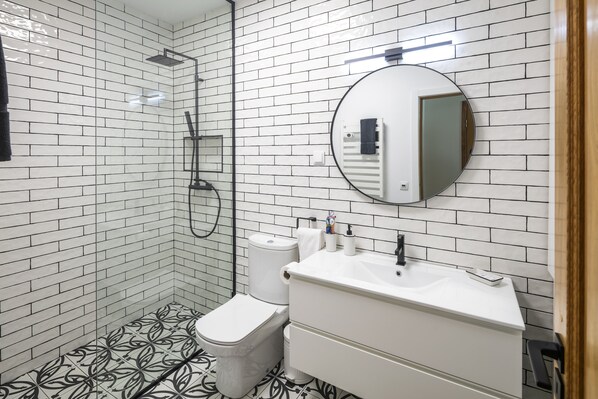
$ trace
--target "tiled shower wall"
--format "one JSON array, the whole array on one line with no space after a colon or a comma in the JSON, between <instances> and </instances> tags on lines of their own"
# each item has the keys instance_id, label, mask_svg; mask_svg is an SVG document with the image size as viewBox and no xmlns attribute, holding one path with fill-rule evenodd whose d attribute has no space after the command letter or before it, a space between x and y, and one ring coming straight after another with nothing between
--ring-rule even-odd
<instances>
[{"instance_id":1,"label":"tiled shower wall","mask_svg":"<svg viewBox=\"0 0 598 399\"><path fill-rule=\"evenodd\" d=\"M173 28L150 18L141 18L137 11L124 9L117 1L70 0L2 0L0 4L0 28L7 61L14 160L0 164L0 381L5 382L95 338L97 315L99 332L139 315L173 298L173 212L172 71L145 63L144 59L173 44ZM95 266L96 218L98 223L98 278L96 291ZM137 97L162 92L167 100L149 100ZM97 65L96 60L96 6L97 10ZM96 142L96 111L98 125Z\"/></svg>"},{"instance_id":2,"label":"tiled shower wall","mask_svg":"<svg viewBox=\"0 0 598 399\"><path fill-rule=\"evenodd\" d=\"M193 116L194 100L193 64L189 62L175 70L174 88L175 110L174 121L175 143L175 300L204 313L211 310L230 299L232 291L232 132L232 43L230 6L225 6L205 15L174 26L174 45L176 50L200 59L199 74L204 81L199 86L200 109L199 134L207 138L201 141L202 153L215 153L208 159L202 158L200 177L212 183L219 192L222 199L222 208L217 228L214 234L204 239L195 238L189 230L188 188L190 176L183 166L189 168L191 142L183 112L187 109ZM211 229L216 218L218 202L213 192L194 191L192 199L193 207L193 223L197 234L204 235ZM222 141L214 137L222 135Z\"/></svg>"},{"instance_id":3,"label":"tiled shower wall","mask_svg":"<svg viewBox=\"0 0 598 399\"><path fill-rule=\"evenodd\" d=\"M1 1L0 28L6 55L9 87L13 161L0 163L0 235L0 313L0 371L3 383L49 360L75 345L93 339L95 330L95 237L94 192L95 96L95 7L93 1L79 2Z\"/></svg>"},{"instance_id":4,"label":"tiled shower wall","mask_svg":"<svg viewBox=\"0 0 598 399\"><path fill-rule=\"evenodd\" d=\"M327 210L335 210L342 228L351 221L359 248L390 254L395 250L397 229L406 234L406 256L445 263L458 267L479 267L509 276L514 282L526 326L525 338L551 339L553 284L547 270L547 217L549 90L549 1L487 0L456 1L452 0L329 0L238 0L237 5L237 100L239 284L239 291L247 290L247 237L256 232L293 237L296 216L325 218ZM344 60L378 53L398 45L410 47L452 39L453 45L405 55L404 63L420 63L443 73L458 84L471 100L478 128L475 154L460 179L442 194L424 202L400 207L376 203L350 188L334 164L329 145L329 132L334 110L347 89L365 73L387 64L382 60L345 65ZM524 398L549 397L532 387L529 360L524 352ZM316 149L328 153L325 166L311 166L311 157Z\"/></svg>"}]
</instances>

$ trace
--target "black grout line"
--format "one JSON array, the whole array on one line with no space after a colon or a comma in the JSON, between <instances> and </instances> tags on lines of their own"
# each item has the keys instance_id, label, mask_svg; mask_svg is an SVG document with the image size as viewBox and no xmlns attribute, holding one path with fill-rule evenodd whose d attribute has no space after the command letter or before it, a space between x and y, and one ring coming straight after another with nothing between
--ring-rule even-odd
<instances>
[{"instance_id":1,"label":"black grout line","mask_svg":"<svg viewBox=\"0 0 598 399\"><path fill-rule=\"evenodd\" d=\"M204 349L200 349L195 352L178 365L162 375L161 375L159 379L155 380L149 385L136 394L134 395L132 399L136 399L141 398L144 394L148 392L152 389L157 386L162 382L166 380L170 375L174 373L187 364L196 356L201 353Z\"/></svg>"}]
</instances>

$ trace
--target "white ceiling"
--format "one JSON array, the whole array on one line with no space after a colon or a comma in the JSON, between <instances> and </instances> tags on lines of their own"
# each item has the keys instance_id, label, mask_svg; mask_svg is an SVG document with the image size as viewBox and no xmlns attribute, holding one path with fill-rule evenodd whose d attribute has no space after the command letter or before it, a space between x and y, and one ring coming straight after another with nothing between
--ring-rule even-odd
<instances>
[{"instance_id":1,"label":"white ceiling","mask_svg":"<svg viewBox=\"0 0 598 399\"><path fill-rule=\"evenodd\" d=\"M183 21L189 20L213 10L223 7L229 4L226 0L120 0L126 5L143 12L148 15L166 22L173 24Z\"/></svg>"}]
</instances>

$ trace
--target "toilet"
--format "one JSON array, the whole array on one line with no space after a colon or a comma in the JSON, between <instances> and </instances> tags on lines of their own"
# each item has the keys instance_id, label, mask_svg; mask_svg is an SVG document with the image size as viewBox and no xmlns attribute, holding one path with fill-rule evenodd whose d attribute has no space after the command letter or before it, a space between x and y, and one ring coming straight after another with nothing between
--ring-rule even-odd
<instances>
[{"instance_id":1,"label":"toilet","mask_svg":"<svg viewBox=\"0 0 598 399\"><path fill-rule=\"evenodd\" d=\"M288 305L289 301L288 285L283 284L279 276L280 268L290 263L298 260L297 240L288 239L256 234L249 238L248 268L249 280L249 295L238 294L218 308L196 321L196 336L200 347L217 358L216 367L216 387L222 395L233 398L240 398L247 394L283 357L283 326L289 319Z\"/></svg>"}]
</instances>

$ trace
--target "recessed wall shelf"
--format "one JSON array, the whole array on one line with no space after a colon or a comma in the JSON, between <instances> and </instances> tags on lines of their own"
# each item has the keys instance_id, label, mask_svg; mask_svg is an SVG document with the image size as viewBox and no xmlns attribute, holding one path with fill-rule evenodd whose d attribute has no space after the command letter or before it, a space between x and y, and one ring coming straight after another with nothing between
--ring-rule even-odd
<instances>
[{"instance_id":1,"label":"recessed wall shelf","mask_svg":"<svg viewBox=\"0 0 598 399\"><path fill-rule=\"evenodd\" d=\"M193 148L193 141L197 139L199 150L199 172L223 173L223 135L205 135L207 136L191 137L184 137L184 171L191 171L191 164Z\"/></svg>"}]
</instances>

